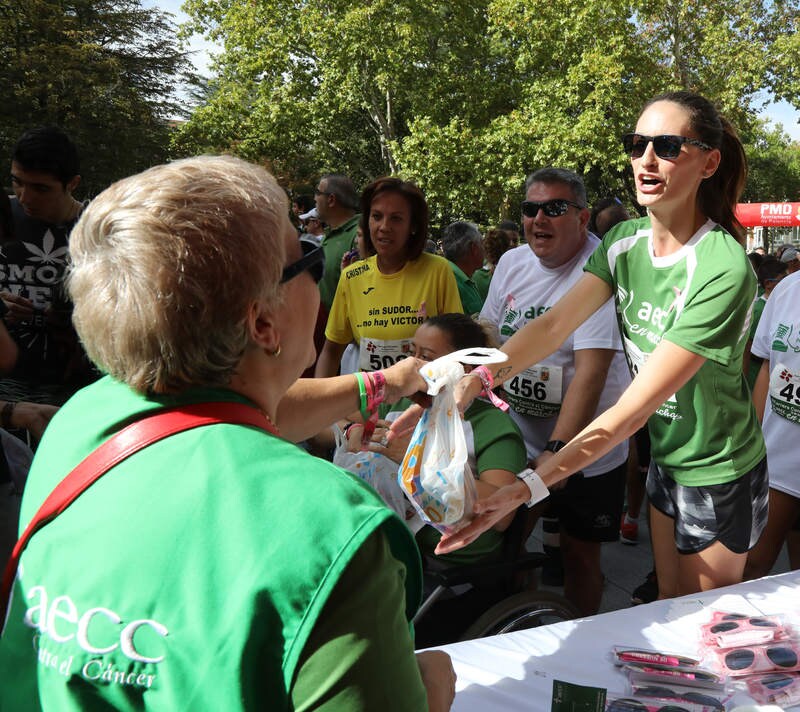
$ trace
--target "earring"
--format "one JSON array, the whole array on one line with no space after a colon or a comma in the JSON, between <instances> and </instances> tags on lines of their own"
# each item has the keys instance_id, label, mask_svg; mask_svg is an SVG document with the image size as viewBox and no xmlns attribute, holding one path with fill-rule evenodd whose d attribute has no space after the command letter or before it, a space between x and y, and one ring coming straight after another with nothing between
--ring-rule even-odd
<instances>
[{"instance_id":1,"label":"earring","mask_svg":"<svg viewBox=\"0 0 800 712\"><path fill-rule=\"evenodd\" d=\"M279 344L276 350L272 351L273 352L267 351L266 352L267 354L271 356L276 358L280 356L281 352L281 348L280 344Z\"/></svg>"}]
</instances>

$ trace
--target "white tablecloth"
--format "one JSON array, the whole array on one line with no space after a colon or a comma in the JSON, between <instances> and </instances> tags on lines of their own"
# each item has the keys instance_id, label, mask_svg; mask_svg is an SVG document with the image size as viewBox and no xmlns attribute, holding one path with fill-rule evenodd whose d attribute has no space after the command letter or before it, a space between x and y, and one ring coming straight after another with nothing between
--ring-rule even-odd
<instances>
[{"instance_id":1,"label":"white tablecloth","mask_svg":"<svg viewBox=\"0 0 800 712\"><path fill-rule=\"evenodd\" d=\"M552 682L557 679L577 684L607 688L611 692L625 692L626 678L613 664L610 654L611 646L616 644L653 648L691 655L696 654L699 641L699 627L708 620L712 609L760 615L800 613L800 570L686 597L653 603L583 619L550 625L530 630L440 647L451 655L458 678L453 712L549 712L551 708Z\"/></svg>"}]
</instances>

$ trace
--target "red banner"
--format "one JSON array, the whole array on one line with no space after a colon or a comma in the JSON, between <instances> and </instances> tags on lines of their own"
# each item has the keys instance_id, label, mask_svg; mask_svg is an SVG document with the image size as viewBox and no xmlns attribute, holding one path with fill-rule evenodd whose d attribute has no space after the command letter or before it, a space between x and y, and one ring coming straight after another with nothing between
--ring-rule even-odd
<instances>
[{"instance_id":1,"label":"red banner","mask_svg":"<svg viewBox=\"0 0 800 712\"><path fill-rule=\"evenodd\" d=\"M754 227L758 226L773 227L787 227L800 226L800 202L790 203L741 203L736 206L736 216L744 227Z\"/></svg>"}]
</instances>

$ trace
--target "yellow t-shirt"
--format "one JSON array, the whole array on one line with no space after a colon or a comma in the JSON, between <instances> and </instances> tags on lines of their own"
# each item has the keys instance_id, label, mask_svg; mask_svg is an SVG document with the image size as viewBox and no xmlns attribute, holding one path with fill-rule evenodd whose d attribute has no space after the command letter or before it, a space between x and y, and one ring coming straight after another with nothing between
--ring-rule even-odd
<instances>
[{"instance_id":1,"label":"yellow t-shirt","mask_svg":"<svg viewBox=\"0 0 800 712\"><path fill-rule=\"evenodd\" d=\"M417 328L428 316L463 311L455 279L447 261L443 258L424 252L417 260L407 262L400 272L389 275L382 274L378 269L375 256L355 263L341 273L325 332L327 340L340 344L347 344L355 340L361 347L359 366L362 370L375 370L387 367L411 353L411 340Z\"/></svg>"}]
</instances>

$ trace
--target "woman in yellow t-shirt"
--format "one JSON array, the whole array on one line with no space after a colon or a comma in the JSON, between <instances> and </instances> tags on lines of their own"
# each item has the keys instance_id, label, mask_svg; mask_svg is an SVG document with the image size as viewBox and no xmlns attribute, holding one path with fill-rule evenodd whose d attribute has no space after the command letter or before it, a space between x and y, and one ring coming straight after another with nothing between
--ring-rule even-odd
<instances>
[{"instance_id":1,"label":"woman in yellow t-shirt","mask_svg":"<svg viewBox=\"0 0 800 712\"><path fill-rule=\"evenodd\" d=\"M428 207L422 191L415 184L393 177L383 177L366 187L361 197L361 227L368 250L374 250L374 255L342 271L325 332L326 340L317 364L315 375L321 377L336 375L345 346L354 341L360 346L358 369L368 371L381 369L413 354L412 340L417 327L428 317L450 312L463 312L453 272L444 258L424 252L428 228Z\"/></svg>"}]
</instances>

